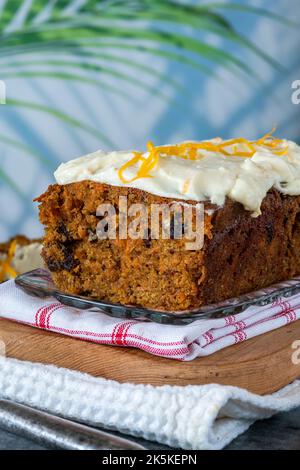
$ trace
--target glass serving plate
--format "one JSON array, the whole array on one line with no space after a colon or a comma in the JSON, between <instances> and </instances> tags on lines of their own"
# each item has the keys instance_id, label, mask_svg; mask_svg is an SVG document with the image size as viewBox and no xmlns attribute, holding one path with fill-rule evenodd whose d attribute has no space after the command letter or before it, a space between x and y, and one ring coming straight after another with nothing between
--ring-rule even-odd
<instances>
[{"instance_id":1,"label":"glass serving plate","mask_svg":"<svg viewBox=\"0 0 300 470\"><path fill-rule=\"evenodd\" d=\"M132 319L144 321L151 321L166 324L188 324L201 319L214 318L218 318L242 312L248 307L254 305L262 306L272 302L281 297L288 297L300 292L300 276L287 281L281 282L253 292L215 304L204 306L196 310L175 312L169 312L149 309L135 306L116 304L104 301L64 293L58 290L55 286L48 271L41 269L37 269L18 276L15 280L16 285L27 293L36 297L44 298L52 296L63 304L80 309L100 310L110 316L123 319Z\"/></svg>"}]
</instances>

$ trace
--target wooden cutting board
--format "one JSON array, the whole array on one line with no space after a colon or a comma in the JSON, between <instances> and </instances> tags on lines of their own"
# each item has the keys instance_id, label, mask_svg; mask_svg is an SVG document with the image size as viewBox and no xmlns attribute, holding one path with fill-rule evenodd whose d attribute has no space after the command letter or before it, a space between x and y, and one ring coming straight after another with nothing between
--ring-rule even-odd
<instances>
[{"instance_id":1,"label":"wooden cutting board","mask_svg":"<svg viewBox=\"0 0 300 470\"><path fill-rule=\"evenodd\" d=\"M5 344L7 356L28 361L51 364L123 382L140 383L158 385L180 385L217 383L242 387L259 394L265 394L273 392L288 384L300 376L300 321L242 343L229 347L210 356L183 363L178 361L152 356L137 349L102 345L87 342L15 323L4 319L0 319L0 338ZM291 347L298 340L298 352ZM297 359L298 364L292 362L292 354Z\"/></svg>"}]
</instances>

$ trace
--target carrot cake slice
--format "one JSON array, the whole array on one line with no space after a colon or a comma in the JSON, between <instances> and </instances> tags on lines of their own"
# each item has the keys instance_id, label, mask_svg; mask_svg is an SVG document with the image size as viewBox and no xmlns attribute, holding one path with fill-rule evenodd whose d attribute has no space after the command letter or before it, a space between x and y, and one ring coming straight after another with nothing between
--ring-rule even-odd
<instances>
[{"instance_id":1,"label":"carrot cake slice","mask_svg":"<svg viewBox=\"0 0 300 470\"><path fill-rule=\"evenodd\" d=\"M229 298L290 278L300 273L300 147L293 142L276 138L270 133L255 141L249 141L243 138L228 140L216 139L198 142L186 142L156 147L150 142L146 152L109 152L99 151L60 165L55 173L56 183L37 199L40 204L40 219L46 228L42 255L59 289L65 292L120 303L170 311L188 310ZM157 231L153 230L153 207L168 209L169 225L165 235L157 236ZM188 207L190 211L191 232L202 242L197 245L187 244L192 239L187 234L183 213ZM138 226L134 236L129 236L129 228ZM202 209L201 223L197 226L197 218ZM137 221L137 207L143 216ZM178 235L178 228L182 228L183 237Z\"/></svg>"}]
</instances>

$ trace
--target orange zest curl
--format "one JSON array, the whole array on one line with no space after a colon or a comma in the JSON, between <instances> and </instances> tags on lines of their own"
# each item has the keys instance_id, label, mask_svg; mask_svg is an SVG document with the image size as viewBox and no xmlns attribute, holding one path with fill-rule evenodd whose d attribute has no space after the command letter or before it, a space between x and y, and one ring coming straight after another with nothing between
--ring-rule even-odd
<instances>
[{"instance_id":1,"label":"orange zest curl","mask_svg":"<svg viewBox=\"0 0 300 470\"><path fill-rule=\"evenodd\" d=\"M214 142L210 141L196 142L187 142L175 145L163 146L157 146L156 148L152 142L147 142L148 155L144 156L142 152L133 152L134 156L118 170L118 175L121 181L126 184L134 181L140 178L152 178L150 172L159 165L160 156L173 156L190 160L200 160L203 156L202 151L218 153L225 156L244 157L251 158L256 152L258 147L262 147L268 150L271 150L274 155L285 155L288 151L288 146L282 146L283 142L282 140L273 136L276 129L274 127L271 131L256 141L250 141L244 138L239 138L228 140L224 142ZM124 171L135 165L139 165L135 176L130 179L124 178Z\"/></svg>"},{"instance_id":2,"label":"orange zest curl","mask_svg":"<svg viewBox=\"0 0 300 470\"><path fill-rule=\"evenodd\" d=\"M253 156L256 151L252 143L247 140L243 138L236 138L238 139L234 139L230 140L218 145L220 153L224 155L230 156L232 155L234 156L249 157ZM233 152L229 152L225 150L225 148L232 147L233 145ZM240 150L239 146L243 146L246 150Z\"/></svg>"},{"instance_id":3,"label":"orange zest curl","mask_svg":"<svg viewBox=\"0 0 300 470\"><path fill-rule=\"evenodd\" d=\"M0 263L0 282L2 282L8 278L14 278L17 276L17 272L11 267L11 263L13 259L16 250L17 244L16 240L13 240L10 245L8 250L7 257L1 262Z\"/></svg>"},{"instance_id":4,"label":"orange zest curl","mask_svg":"<svg viewBox=\"0 0 300 470\"><path fill-rule=\"evenodd\" d=\"M128 180L125 179L123 175L123 172L128 168L134 165L140 161L142 158L143 160L142 154L138 152L134 152L134 157L123 165L118 171L118 175L120 179L123 183L129 183L135 181L138 177L138 175Z\"/></svg>"}]
</instances>

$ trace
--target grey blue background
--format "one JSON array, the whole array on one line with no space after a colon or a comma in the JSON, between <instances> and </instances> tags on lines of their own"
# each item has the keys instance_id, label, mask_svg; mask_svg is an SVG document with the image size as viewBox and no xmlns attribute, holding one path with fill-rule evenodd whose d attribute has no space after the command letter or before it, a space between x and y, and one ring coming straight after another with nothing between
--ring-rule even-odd
<instances>
[{"instance_id":1,"label":"grey blue background","mask_svg":"<svg viewBox=\"0 0 300 470\"><path fill-rule=\"evenodd\" d=\"M11 77L5 79L8 99L32 102L59 110L102 132L104 139L41 111L13 105L0 105L0 133L5 136L22 144L18 148L6 140L0 140L0 167L17 187L0 179L0 242L17 233L23 233L29 236L38 236L43 233L37 217L36 205L31 200L44 191L53 180L53 172L60 162L100 149L143 149L150 138L155 144L171 143L191 139L203 139L219 136L226 138L244 136L250 139L258 137L277 125L277 135L295 140L300 140L299 124L300 106L291 102L291 83L300 78L300 29L264 16L241 11L223 10L222 14L240 31L283 66L280 70L272 66L252 52L236 45L209 32L184 31L188 34L199 35L208 44L219 45L244 60L259 77L253 79L246 73L228 70L220 65L212 65L216 76L207 76L189 65L172 61L162 56L152 56L142 51L122 51L123 57L135 60L153 69L154 73L135 71L123 63L102 61L114 70L126 73L133 78L132 82L121 80L114 76L102 76L89 70L85 72L87 78L98 78L104 86L46 77ZM242 0L237 3L264 8L290 19L300 24L300 0ZM165 74L178 82L179 88L174 88L160 78L158 74ZM15 58L8 57L0 59L0 74ZM45 162L24 150L23 146L29 146L45 158ZM5 4L5 0L0 0L0 18ZM116 91L108 91L104 84L115 86ZM28 55L22 54L22 61L31 60ZM136 79L145 84L144 88L135 84ZM188 3L201 4L213 2L192 1ZM80 1L71 2L74 8ZM23 21L20 15L15 21ZM51 58L57 58L54 50ZM65 61L74 59L64 56Z\"/></svg>"}]
</instances>

